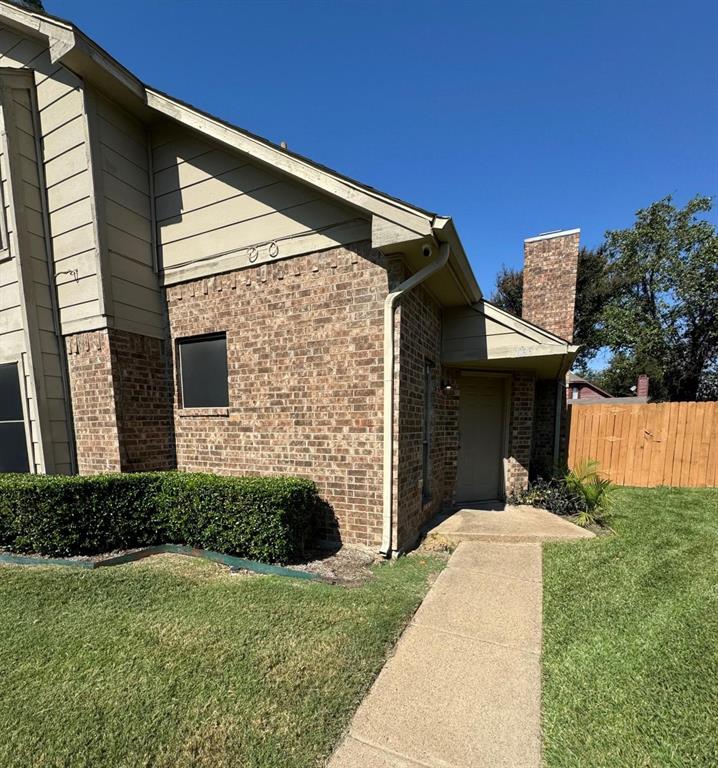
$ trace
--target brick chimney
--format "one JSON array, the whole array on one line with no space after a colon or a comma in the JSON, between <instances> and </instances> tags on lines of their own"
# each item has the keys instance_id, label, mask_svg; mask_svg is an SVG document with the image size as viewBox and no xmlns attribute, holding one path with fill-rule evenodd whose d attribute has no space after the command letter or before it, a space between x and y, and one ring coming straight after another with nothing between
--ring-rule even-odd
<instances>
[{"instance_id":1,"label":"brick chimney","mask_svg":"<svg viewBox=\"0 0 718 768\"><path fill-rule=\"evenodd\" d=\"M640 374L637 381L636 394L637 397L643 397L647 398L649 390L649 379L648 375L644 374Z\"/></svg>"},{"instance_id":2,"label":"brick chimney","mask_svg":"<svg viewBox=\"0 0 718 768\"><path fill-rule=\"evenodd\" d=\"M569 341L573 340L574 315L579 247L580 229L574 229L549 233L526 239L524 245L523 302L522 317Z\"/></svg>"}]
</instances>

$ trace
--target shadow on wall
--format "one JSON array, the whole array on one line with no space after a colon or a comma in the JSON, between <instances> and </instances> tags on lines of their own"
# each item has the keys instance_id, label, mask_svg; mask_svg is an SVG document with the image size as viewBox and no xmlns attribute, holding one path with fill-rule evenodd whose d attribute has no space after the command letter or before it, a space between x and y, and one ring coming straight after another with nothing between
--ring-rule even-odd
<instances>
[{"instance_id":1,"label":"shadow on wall","mask_svg":"<svg viewBox=\"0 0 718 768\"><path fill-rule=\"evenodd\" d=\"M191 132L179 141L172 141L155 149L154 181L160 260L162 269L178 268L186 264L246 251L249 263L284 256L292 239L321 233L329 237L356 228L357 236L349 239L359 240L368 233L368 220L358 217L354 211L337 206L311 187L293 182L210 142L191 140Z\"/></svg>"}]
</instances>

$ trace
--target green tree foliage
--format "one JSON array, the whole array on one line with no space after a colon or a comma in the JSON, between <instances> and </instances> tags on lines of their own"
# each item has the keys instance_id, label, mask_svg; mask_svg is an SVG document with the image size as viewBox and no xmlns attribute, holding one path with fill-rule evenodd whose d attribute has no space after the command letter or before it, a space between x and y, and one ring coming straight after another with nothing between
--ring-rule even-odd
<instances>
[{"instance_id":1,"label":"green tree foliage","mask_svg":"<svg viewBox=\"0 0 718 768\"><path fill-rule=\"evenodd\" d=\"M714 226L699 216L711 210L711 198L697 195L682 208L675 207L669 196L637 212L634 225L626 229L607 232L608 269L615 276L614 293L601 312L602 339L613 354L609 370L652 373L654 399L695 400L702 392L702 381L714 368L718 359L718 238Z\"/></svg>"},{"instance_id":2,"label":"green tree foliage","mask_svg":"<svg viewBox=\"0 0 718 768\"><path fill-rule=\"evenodd\" d=\"M493 303L517 317L521 317L522 311L523 275L523 270L514 270L504 265L503 264L497 276L495 288L490 300Z\"/></svg>"},{"instance_id":3,"label":"green tree foliage","mask_svg":"<svg viewBox=\"0 0 718 768\"><path fill-rule=\"evenodd\" d=\"M574 368L614 395L629 395L640 373L646 373L651 379L650 391L652 400L718 399L718 236L713 225L700 216L712 210L711 198L697 195L682 208L676 207L668 196L637 212L635 223L629 228L607 232L604 243L595 250L581 249L578 268L574 341L583 346ZM521 313L522 272L501 267L492 301L519 317ZM589 370L590 359L601 350L608 350L611 356L607 368L598 372Z\"/></svg>"}]
</instances>

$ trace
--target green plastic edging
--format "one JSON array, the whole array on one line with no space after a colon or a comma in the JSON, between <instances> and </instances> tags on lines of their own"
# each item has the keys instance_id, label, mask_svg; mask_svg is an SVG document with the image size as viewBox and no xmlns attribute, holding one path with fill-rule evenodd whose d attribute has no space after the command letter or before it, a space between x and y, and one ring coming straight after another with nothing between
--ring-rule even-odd
<instances>
[{"instance_id":1,"label":"green plastic edging","mask_svg":"<svg viewBox=\"0 0 718 768\"><path fill-rule=\"evenodd\" d=\"M87 569L94 569L125 564L158 554L168 553L201 558L222 564L230 567L239 568L267 575L276 575L305 580L320 580L320 576L309 572L295 570L284 567L241 558L212 551L199 549L181 545L167 544L142 548L133 552L108 558L101 561L87 561L68 558L46 558L9 554L0 554L0 563L16 565L51 565L77 567Z\"/></svg>"}]
</instances>

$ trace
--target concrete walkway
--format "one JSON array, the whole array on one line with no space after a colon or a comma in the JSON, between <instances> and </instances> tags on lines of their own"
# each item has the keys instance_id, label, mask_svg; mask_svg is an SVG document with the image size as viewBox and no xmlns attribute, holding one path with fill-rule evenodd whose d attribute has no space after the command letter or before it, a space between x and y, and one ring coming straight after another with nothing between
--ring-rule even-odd
<instances>
[{"instance_id":1,"label":"concrete walkway","mask_svg":"<svg viewBox=\"0 0 718 768\"><path fill-rule=\"evenodd\" d=\"M513 544L468 541L460 544L427 596L352 721L351 730L329 763L330 768L412 768L419 766L438 768L502 768L539 768L541 760L540 709L540 667L542 604L542 557L539 543Z\"/></svg>"},{"instance_id":2,"label":"concrete walkway","mask_svg":"<svg viewBox=\"0 0 718 768\"><path fill-rule=\"evenodd\" d=\"M440 536L450 542L456 543L469 540L506 542L538 542L568 539L593 538L594 534L573 524L567 520L547 511L527 506L518 506L498 504L462 509L451 514L438 518L428 536Z\"/></svg>"},{"instance_id":3,"label":"concrete walkway","mask_svg":"<svg viewBox=\"0 0 718 768\"><path fill-rule=\"evenodd\" d=\"M594 535L548 512L531 508L499 505L491 508L461 510L440 520L429 534L459 543L446 568L438 577L352 721L348 734L329 762L329 768L528 768L541 768L540 706L541 702L542 569L541 541L590 538Z\"/></svg>"}]
</instances>

